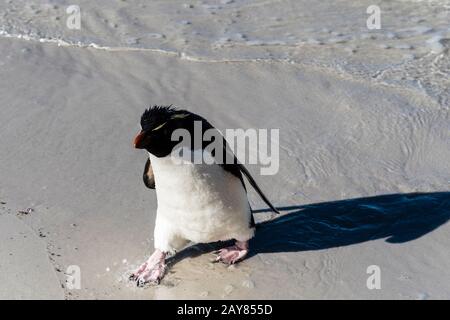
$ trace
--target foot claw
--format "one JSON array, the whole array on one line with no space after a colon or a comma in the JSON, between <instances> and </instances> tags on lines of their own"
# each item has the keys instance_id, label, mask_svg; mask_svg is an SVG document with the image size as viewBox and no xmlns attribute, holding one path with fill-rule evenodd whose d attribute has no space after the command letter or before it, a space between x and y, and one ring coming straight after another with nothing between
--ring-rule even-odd
<instances>
[{"instance_id":1,"label":"foot claw","mask_svg":"<svg viewBox=\"0 0 450 320\"><path fill-rule=\"evenodd\" d=\"M234 264L245 258L248 252L248 249L244 249L239 247L240 246L235 245L230 247L224 248L218 251L218 255L215 261L216 262L222 262L226 264Z\"/></svg>"},{"instance_id":2,"label":"foot claw","mask_svg":"<svg viewBox=\"0 0 450 320\"><path fill-rule=\"evenodd\" d=\"M155 284L159 284L166 271L166 266L164 262L165 254L159 251L155 252L149 259L149 260L140 266L137 271L129 276L130 281L135 281L138 287L142 287L149 283Z\"/></svg>"},{"instance_id":3,"label":"foot claw","mask_svg":"<svg viewBox=\"0 0 450 320\"><path fill-rule=\"evenodd\" d=\"M165 273L166 267L164 264L158 264L154 266L146 269L138 276L132 277L134 278L130 280L136 281L136 283L138 287L142 287L146 285L147 284L151 284L158 285L160 282Z\"/></svg>"}]
</instances>

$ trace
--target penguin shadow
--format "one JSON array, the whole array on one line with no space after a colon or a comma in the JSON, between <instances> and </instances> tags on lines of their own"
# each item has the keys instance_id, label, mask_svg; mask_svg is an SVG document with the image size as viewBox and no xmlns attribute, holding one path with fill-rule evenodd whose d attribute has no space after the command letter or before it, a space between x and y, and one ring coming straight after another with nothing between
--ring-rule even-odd
<instances>
[{"instance_id":1,"label":"penguin shadow","mask_svg":"<svg viewBox=\"0 0 450 320\"><path fill-rule=\"evenodd\" d=\"M385 239L387 243L398 244L414 240L434 230L445 223L450 219L450 192L437 192L433 193L418 193L385 195L352 199L299 206L279 208L284 211L294 211L271 220L260 223L255 236L250 243L251 250L250 255L255 255L259 253L293 252L325 249L350 245L378 239ZM264 210L255 210L254 213L268 211Z\"/></svg>"},{"instance_id":2,"label":"penguin shadow","mask_svg":"<svg viewBox=\"0 0 450 320\"><path fill-rule=\"evenodd\" d=\"M270 220L258 223L255 237L250 242L250 249L249 257L262 253L295 252L327 249L355 244L377 239L383 239L390 244L402 243L414 240L434 230L445 223L450 219L450 192L437 192L433 193L418 193L385 195L287 207L278 207L279 211L289 212ZM219 249L232 244L232 241L203 244L196 244L181 251L169 260L167 264L172 264L188 257L193 257ZM253 210L253 214L269 212L270 209Z\"/></svg>"}]
</instances>

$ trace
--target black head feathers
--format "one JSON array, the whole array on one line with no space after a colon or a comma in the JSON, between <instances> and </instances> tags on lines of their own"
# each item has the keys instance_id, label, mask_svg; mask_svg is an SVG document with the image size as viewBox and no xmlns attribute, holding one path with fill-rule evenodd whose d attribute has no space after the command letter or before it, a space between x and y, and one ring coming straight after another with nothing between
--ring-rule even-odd
<instances>
[{"instance_id":1,"label":"black head feathers","mask_svg":"<svg viewBox=\"0 0 450 320\"><path fill-rule=\"evenodd\" d=\"M169 120L173 115L177 113L178 110L171 105L169 106L159 106L155 105L155 106L149 108L142 114L141 119L141 126L143 130L151 129Z\"/></svg>"},{"instance_id":2,"label":"black head feathers","mask_svg":"<svg viewBox=\"0 0 450 320\"><path fill-rule=\"evenodd\" d=\"M141 117L141 124L142 130L136 137L134 141L134 146L139 149L145 149L149 152L158 157L165 156L171 152L174 146L178 144L178 140L172 140L172 135L175 129L187 129L190 133L194 131L194 120L200 117L188 111L177 109L171 106L155 106L151 107L144 112Z\"/></svg>"}]
</instances>

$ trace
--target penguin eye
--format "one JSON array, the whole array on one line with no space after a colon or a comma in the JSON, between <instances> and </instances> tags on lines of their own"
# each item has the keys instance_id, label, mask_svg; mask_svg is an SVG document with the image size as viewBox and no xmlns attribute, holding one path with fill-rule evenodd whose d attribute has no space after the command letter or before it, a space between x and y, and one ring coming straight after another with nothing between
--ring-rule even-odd
<instances>
[{"instance_id":1,"label":"penguin eye","mask_svg":"<svg viewBox=\"0 0 450 320\"><path fill-rule=\"evenodd\" d=\"M162 124L151 130L154 131L155 131L160 129L168 122L166 122Z\"/></svg>"}]
</instances>

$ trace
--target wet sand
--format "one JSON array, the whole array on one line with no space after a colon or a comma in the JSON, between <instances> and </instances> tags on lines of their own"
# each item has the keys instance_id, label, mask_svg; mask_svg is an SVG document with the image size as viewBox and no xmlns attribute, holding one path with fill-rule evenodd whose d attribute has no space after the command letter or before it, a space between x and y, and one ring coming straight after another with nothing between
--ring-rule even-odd
<instances>
[{"instance_id":1,"label":"wet sand","mask_svg":"<svg viewBox=\"0 0 450 320\"><path fill-rule=\"evenodd\" d=\"M405 48L380 49L386 55L366 55L362 44L355 54L347 52L350 45L305 43L290 59L265 57L256 59L264 46L247 45L238 52L239 44L232 42L231 52L221 51L222 57L194 52L201 44L193 45L189 55L176 54L176 42L169 41L175 54L117 42L103 34L105 48L74 45L58 46L55 42L5 35L0 38L0 259L0 298L103 299L196 299L333 299L449 299L449 224L450 140L448 98L448 49L433 53L418 30L413 38L391 39L393 45L411 41L423 43L413 58L405 56ZM270 214L253 190L249 195L256 219L261 224L251 245L253 249L249 259L233 267L211 263L213 245L199 245L181 253L160 286L142 289L127 280L129 273L151 254L156 204L155 192L147 190L140 179L147 155L132 148L131 140L139 128L140 113L151 104L173 104L203 115L219 128L280 128L280 170L275 176L258 176L259 166L250 165L249 169L272 202L283 211L281 216L269 221ZM369 290L366 285L369 265L378 265L381 271L381 290ZM81 269L81 288L72 290L67 287L67 267L76 265ZM43 29L37 18L33 27ZM34 209L27 214L18 213L28 208Z\"/></svg>"}]
</instances>

